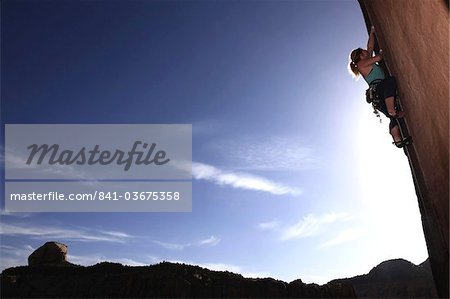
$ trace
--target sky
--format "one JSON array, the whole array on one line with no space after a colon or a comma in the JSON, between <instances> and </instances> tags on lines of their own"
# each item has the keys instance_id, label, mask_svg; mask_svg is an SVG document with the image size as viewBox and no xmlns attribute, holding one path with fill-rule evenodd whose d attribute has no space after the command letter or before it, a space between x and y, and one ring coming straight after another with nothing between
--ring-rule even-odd
<instances>
[{"instance_id":1,"label":"sky","mask_svg":"<svg viewBox=\"0 0 450 299\"><path fill-rule=\"evenodd\" d=\"M387 120L378 121L364 97L366 82L351 77L347 71L348 55L353 48L367 46L367 30L357 1L10 1L2 1L1 20L1 108L2 142L5 124L192 124L193 178L192 213L1 213L1 268L27 264L27 255L47 241L54 240L69 245L68 261L89 266L101 261L112 261L130 265L146 265L166 261L189 263L215 270L228 270L249 277L271 277L289 282L299 278L305 282L322 284L334 279L364 274L382 261L401 257L418 265L428 257L416 196L406 156L391 144ZM1 183L4 188L4 164Z\"/></svg>"}]
</instances>

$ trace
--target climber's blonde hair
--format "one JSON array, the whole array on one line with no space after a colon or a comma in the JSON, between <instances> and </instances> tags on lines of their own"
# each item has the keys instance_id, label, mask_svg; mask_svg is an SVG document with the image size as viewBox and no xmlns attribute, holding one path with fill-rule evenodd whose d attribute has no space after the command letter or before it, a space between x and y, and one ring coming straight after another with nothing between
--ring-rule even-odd
<instances>
[{"instance_id":1,"label":"climber's blonde hair","mask_svg":"<svg viewBox=\"0 0 450 299\"><path fill-rule=\"evenodd\" d=\"M363 49L362 48L359 48L355 49L350 53L349 58L350 61L348 67L349 72L354 78L358 78L360 75L360 73L358 69L357 64L360 60L360 55L363 51Z\"/></svg>"}]
</instances>

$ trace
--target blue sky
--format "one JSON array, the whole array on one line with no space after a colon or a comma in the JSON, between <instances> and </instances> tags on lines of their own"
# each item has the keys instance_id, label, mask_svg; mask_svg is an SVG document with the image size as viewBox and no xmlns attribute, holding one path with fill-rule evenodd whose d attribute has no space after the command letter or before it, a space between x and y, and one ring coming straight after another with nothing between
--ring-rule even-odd
<instances>
[{"instance_id":1,"label":"blue sky","mask_svg":"<svg viewBox=\"0 0 450 299\"><path fill-rule=\"evenodd\" d=\"M1 267L24 264L31 251L50 239L69 245L69 261L89 265L105 259L134 265L150 264L165 260L198 264L213 269L234 271L247 276L270 276L288 281L300 278L306 282L325 283L332 279L366 273L374 266L388 258L404 258L418 264L427 258L419 211L406 158L403 153L391 145L386 120L380 124L364 100L365 81L354 81L345 67L350 49L366 45L367 35L358 1L2 1L2 133L5 123L156 124L193 124L193 212L186 213L3 213L1 220Z\"/></svg>"}]
</instances>

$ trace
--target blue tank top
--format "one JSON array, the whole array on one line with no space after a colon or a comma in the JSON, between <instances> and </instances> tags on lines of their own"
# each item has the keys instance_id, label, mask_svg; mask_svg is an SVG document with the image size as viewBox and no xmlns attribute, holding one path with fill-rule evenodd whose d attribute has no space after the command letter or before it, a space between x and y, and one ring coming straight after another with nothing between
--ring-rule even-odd
<instances>
[{"instance_id":1,"label":"blue tank top","mask_svg":"<svg viewBox=\"0 0 450 299\"><path fill-rule=\"evenodd\" d=\"M383 69L376 63L372 65L372 69L367 76L367 77L364 78L369 85L370 85L370 83L377 79L380 80L385 79L385 75Z\"/></svg>"}]
</instances>

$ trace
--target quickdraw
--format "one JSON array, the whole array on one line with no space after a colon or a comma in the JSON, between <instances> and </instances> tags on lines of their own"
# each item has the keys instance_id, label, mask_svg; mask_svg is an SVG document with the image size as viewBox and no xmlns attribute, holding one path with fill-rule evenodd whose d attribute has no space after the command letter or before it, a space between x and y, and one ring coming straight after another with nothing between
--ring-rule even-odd
<instances>
[{"instance_id":1,"label":"quickdraw","mask_svg":"<svg viewBox=\"0 0 450 299\"><path fill-rule=\"evenodd\" d=\"M366 99L367 103L372 104L373 110L374 108L374 114L380 119L380 123L382 121L379 113L377 109L379 105L383 99L380 96L377 91L377 86L382 80L377 79L377 80L372 81L369 85L369 87L366 91Z\"/></svg>"}]
</instances>

